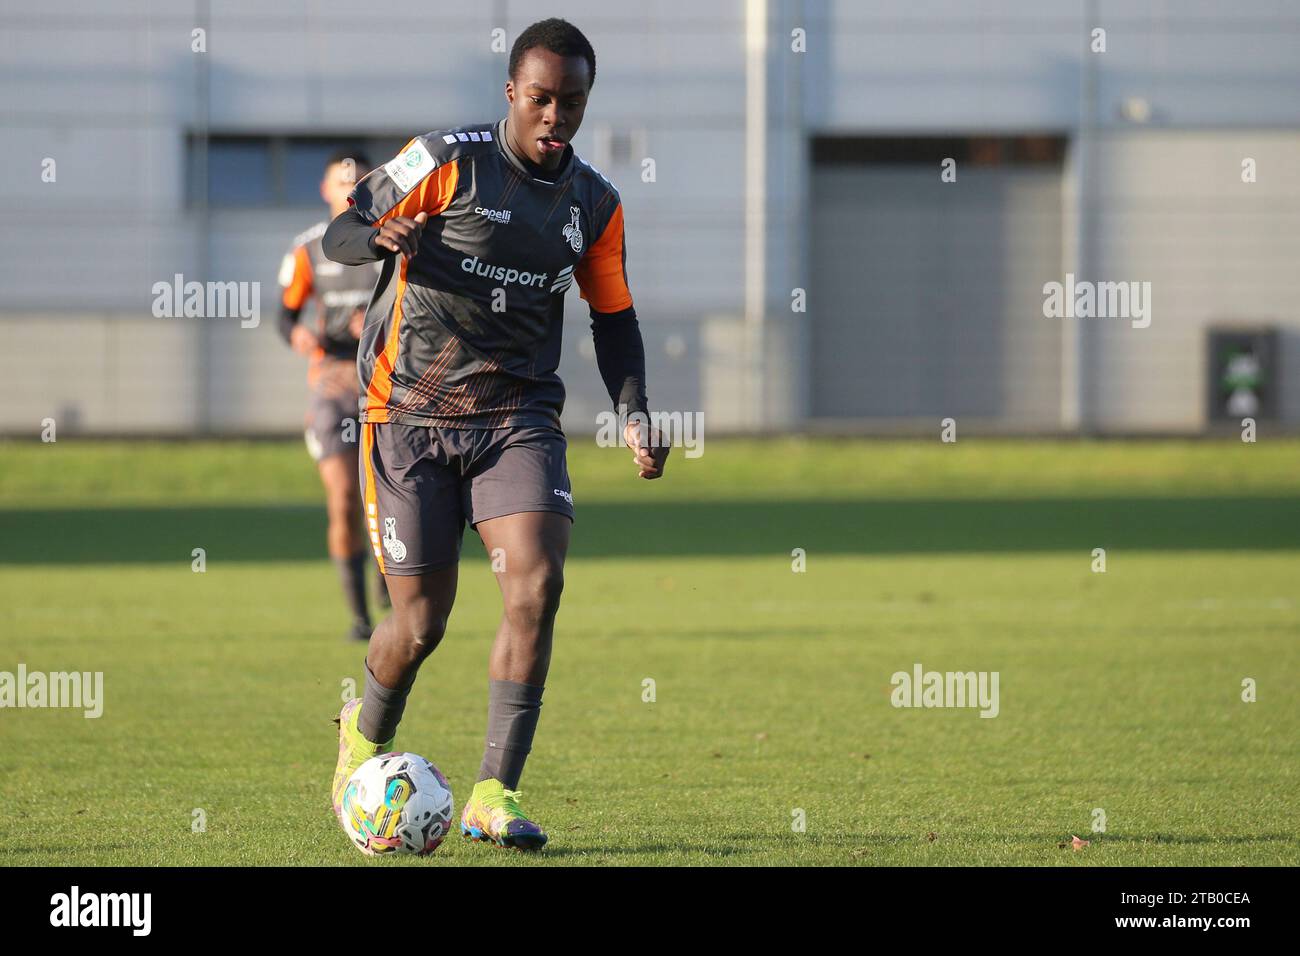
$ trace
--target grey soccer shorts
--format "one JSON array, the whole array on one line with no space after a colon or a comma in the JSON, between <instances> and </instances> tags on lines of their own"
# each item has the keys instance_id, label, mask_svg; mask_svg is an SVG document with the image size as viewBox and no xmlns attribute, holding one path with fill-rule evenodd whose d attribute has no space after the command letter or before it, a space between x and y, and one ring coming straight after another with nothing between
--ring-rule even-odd
<instances>
[{"instance_id":1,"label":"grey soccer shorts","mask_svg":"<svg viewBox=\"0 0 1300 956\"><path fill-rule=\"evenodd\" d=\"M360 472L367 529L380 572L395 575L415 575L446 567L458 561L465 523L476 526L479 522L520 512L547 511L575 517L566 460L567 441L558 428L529 426L488 429L461 429L393 423L366 423L362 425Z\"/></svg>"},{"instance_id":2,"label":"grey soccer shorts","mask_svg":"<svg viewBox=\"0 0 1300 956\"><path fill-rule=\"evenodd\" d=\"M305 422L304 439L309 452L316 462L337 455L357 455L357 435L359 428L358 395L359 387L354 363L328 358L315 361L310 374L311 390Z\"/></svg>"},{"instance_id":3,"label":"grey soccer shorts","mask_svg":"<svg viewBox=\"0 0 1300 956\"><path fill-rule=\"evenodd\" d=\"M309 403L305 425L304 438L309 452L315 461L319 462L332 456L357 453L356 435L358 414L356 397L331 395L313 390Z\"/></svg>"}]
</instances>

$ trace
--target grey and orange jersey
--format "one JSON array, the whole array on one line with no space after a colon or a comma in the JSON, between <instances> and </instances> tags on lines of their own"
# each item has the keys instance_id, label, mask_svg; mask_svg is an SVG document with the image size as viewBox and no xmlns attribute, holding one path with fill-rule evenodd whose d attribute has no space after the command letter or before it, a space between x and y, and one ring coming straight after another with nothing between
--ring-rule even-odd
<instances>
[{"instance_id":1,"label":"grey and orange jersey","mask_svg":"<svg viewBox=\"0 0 1300 956\"><path fill-rule=\"evenodd\" d=\"M626 276L623 216L620 194L601 174L571 151L553 182L536 178L505 143L505 119L416 137L390 162L375 169L353 189L351 200L361 218L376 228L393 217L429 214L414 257L388 256L369 311L358 357L364 421L481 428L558 423L565 391L557 373L561 352L564 294L574 281L593 311L615 314L633 308Z\"/></svg>"},{"instance_id":2,"label":"grey and orange jersey","mask_svg":"<svg viewBox=\"0 0 1300 956\"><path fill-rule=\"evenodd\" d=\"M279 274L283 307L296 312L305 308L309 299L315 299L315 313L299 319L318 337L325 355L352 360L357 356L358 340L349 330L353 313L368 306L381 270L378 262L357 266L346 266L328 259L323 252L321 240L329 222L321 222L296 236L283 260Z\"/></svg>"}]
</instances>

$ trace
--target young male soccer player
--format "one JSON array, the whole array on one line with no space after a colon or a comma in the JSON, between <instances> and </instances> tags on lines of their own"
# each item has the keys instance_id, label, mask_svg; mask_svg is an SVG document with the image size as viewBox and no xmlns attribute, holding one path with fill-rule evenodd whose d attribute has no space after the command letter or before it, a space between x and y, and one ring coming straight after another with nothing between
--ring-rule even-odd
<instances>
[{"instance_id":1,"label":"young male soccer player","mask_svg":"<svg viewBox=\"0 0 1300 956\"><path fill-rule=\"evenodd\" d=\"M296 237L282 263L279 280L283 290L279 329L294 350L310 359L308 376L311 392L305 425L305 440L325 487L328 519L327 548L338 570L353 622L347 635L354 640L368 640L371 632L365 580L368 551L362 530L358 466L358 388L356 369L358 341L364 322L365 312L379 273L378 263L349 267L325 258L320 242L329 223L321 222ZM369 171L369 162L358 152L343 150L328 158L319 190L333 218L348 207L348 197L358 178ZM316 309L304 320L303 310L313 298ZM382 576L378 577L380 599L387 600Z\"/></svg>"},{"instance_id":2,"label":"young male soccer player","mask_svg":"<svg viewBox=\"0 0 1300 956\"><path fill-rule=\"evenodd\" d=\"M417 670L442 639L456 590L458 555L465 521L475 528L493 559L504 610L489 660L489 707L485 755L461 822L463 836L522 849L540 849L548 837L520 808L518 784L538 721L574 511L559 417L565 392L558 377L564 293L574 280L589 305L599 370L612 400L630 415L645 415L644 350L626 278L622 203L617 190L568 145L581 123L595 73L595 54L582 32L561 19L530 25L512 46L505 89L508 115L498 122L418 135L392 161L372 172L352 193L353 206L334 220L323 239L327 256L350 265L383 258L383 273L368 313L358 363L364 394L362 465L364 510L375 557L388 581L394 612L371 637L364 696L345 705L339 717L340 743L332 794L336 815L349 777L367 758L390 749ZM668 452L644 425L632 420L623 431L641 478L660 478Z\"/></svg>"}]
</instances>

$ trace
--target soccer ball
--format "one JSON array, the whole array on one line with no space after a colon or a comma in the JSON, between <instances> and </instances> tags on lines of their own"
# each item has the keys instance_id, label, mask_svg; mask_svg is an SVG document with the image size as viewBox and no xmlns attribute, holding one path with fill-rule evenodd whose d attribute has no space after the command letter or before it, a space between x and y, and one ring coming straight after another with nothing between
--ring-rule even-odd
<instances>
[{"instance_id":1,"label":"soccer ball","mask_svg":"<svg viewBox=\"0 0 1300 956\"><path fill-rule=\"evenodd\" d=\"M393 752L376 755L360 766L348 781L342 800L342 825L352 843L365 854L407 853L423 856L435 851L447 834L453 818L453 799L449 784L437 767L416 753Z\"/></svg>"}]
</instances>

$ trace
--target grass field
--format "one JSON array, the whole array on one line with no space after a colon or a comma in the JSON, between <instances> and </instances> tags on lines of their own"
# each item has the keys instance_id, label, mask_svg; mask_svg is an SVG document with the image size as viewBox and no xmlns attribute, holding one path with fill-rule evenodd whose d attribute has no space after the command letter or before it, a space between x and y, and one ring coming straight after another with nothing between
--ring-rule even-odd
<instances>
[{"instance_id":1,"label":"grass field","mask_svg":"<svg viewBox=\"0 0 1300 956\"><path fill-rule=\"evenodd\" d=\"M1300 856L1300 442L916 442L824 440L713 441L697 461L673 457L666 481L635 482L627 455L574 442L569 455L578 515L539 737L523 781L524 804L551 833L552 846L531 858L452 839L429 860L367 860L349 846L326 806L343 681L361 675L362 649L344 644L345 609L323 547L324 519L313 469L300 443L77 443L0 445L0 671L104 671L104 715L94 720L70 710L0 710L0 864L349 864L353 865L760 864L1297 865ZM449 776L460 806L479 763L486 706L486 657L500 605L478 538L470 531L451 631L418 680L397 742L434 760ZM919 662L928 670L999 672L1000 715L982 720L974 710L892 708L890 676ZM1079 852L1057 846L1075 833L1093 842ZM1245 677L1258 680L1258 702L1241 701ZM1092 573L1093 548L1106 548L1107 572ZM206 549L206 572L191 571L192 548ZM791 571L794 548L806 549L806 572ZM1106 813L1105 833L1090 832L1095 807ZM642 702L645 679L655 680L655 702ZM206 815L206 831L191 831L196 808ZM806 833L793 830L794 810L806 814Z\"/></svg>"}]
</instances>

